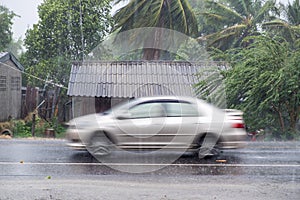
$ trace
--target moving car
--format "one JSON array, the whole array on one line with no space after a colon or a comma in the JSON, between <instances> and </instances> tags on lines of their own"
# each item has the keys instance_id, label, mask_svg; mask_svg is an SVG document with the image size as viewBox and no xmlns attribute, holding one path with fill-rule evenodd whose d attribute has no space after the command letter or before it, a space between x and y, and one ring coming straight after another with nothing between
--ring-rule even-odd
<instances>
[{"instance_id":1,"label":"moving car","mask_svg":"<svg viewBox=\"0 0 300 200\"><path fill-rule=\"evenodd\" d=\"M160 96L158 97L147 97L135 99L116 106L105 112L92 114L73 119L69 123L69 127L67 131L68 146L77 149L87 149L92 155L107 155L114 149L124 150L128 151L135 150L141 151L172 150L185 152L190 151L196 152L202 157L211 153L214 149L233 148L239 148L244 147L246 139L246 133L241 111L235 110L222 110L200 99L190 97Z\"/></svg>"}]
</instances>

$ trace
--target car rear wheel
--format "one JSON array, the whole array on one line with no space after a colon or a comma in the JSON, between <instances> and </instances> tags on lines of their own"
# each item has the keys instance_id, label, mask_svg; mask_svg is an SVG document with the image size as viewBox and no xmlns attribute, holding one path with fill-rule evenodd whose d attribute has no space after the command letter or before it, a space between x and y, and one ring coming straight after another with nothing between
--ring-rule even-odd
<instances>
[{"instance_id":1,"label":"car rear wheel","mask_svg":"<svg viewBox=\"0 0 300 200\"><path fill-rule=\"evenodd\" d=\"M217 145L218 137L215 135L211 133L208 133L201 137L199 141L198 157L201 159L208 156L215 156L219 154L219 151L216 146Z\"/></svg>"}]
</instances>

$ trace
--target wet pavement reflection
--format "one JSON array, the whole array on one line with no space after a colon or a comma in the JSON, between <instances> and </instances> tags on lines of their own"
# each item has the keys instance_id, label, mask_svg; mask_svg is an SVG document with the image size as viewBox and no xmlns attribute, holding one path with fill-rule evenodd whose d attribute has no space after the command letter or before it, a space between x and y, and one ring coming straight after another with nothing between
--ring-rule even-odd
<instances>
[{"instance_id":1,"label":"wet pavement reflection","mask_svg":"<svg viewBox=\"0 0 300 200\"><path fill-rule=\"evenodd\" d=\"M115 152L106 159L97 159L87 152L81 151L73 151L65 146L65 141L61 140L47 141L49 140L42 141L12 140L8 141L0 140L0 177L19 176L67 176L90 175L112 175L135 174L150 174L171 176L186 175L225 175L268 176L279 176L292 177L291 179L295 181L300 181L300 146L298 142L290 143L250 143L247 148L235 150L227 150L222 152L217 156L213 156L200 159L195 154L185 154L181 156L174 162L168 164L168 153L150 154L127 154L123 152Z\"/></svg>"}]
</instances>

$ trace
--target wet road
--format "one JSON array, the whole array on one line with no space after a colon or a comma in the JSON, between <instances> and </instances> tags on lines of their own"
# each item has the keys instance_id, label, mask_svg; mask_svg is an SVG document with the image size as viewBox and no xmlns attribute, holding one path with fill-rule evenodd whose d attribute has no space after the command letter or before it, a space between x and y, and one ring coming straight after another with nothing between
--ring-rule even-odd
<instances>
[{"instance_id":1,"label":"wet road","mask_svg":"<svg viewBox=\"0 0 300 200\"><path fill-rule=\"evenodd\" d=\"M188 154L181 157L174 162L165 164L160 162L166 155L152 155L145 160L137 160L121 152L116 152L112 156L117 163L107 162L103 164L86 152L75 152L66 147L64 140L32 140L15 139L11 140L0 140L0 194L0 199L24 199L28 194L28 199L82 199L88 195L92 195L89 199L118 199L118 192L114 191L117 184L120 189L119 193L128 193L125 199L154 199L192 199L200 196L206 199L230 199L232 192L246 199L262 199L265 194L266 199L298 199L300 195L300 142L251 142L245 149L223 151L219 156L199 160L193 155ZM96 198L95 190L90 193L90 188L98 185L105 188L106 198ZM73 196L63 196L74 189L74 183L87 186L82 192L87 192L81 195L75 192ZM175 195L176 187L187 187L185 193ZM27 191L39 186L44 186L34 194ZM205 191L215 190L215 196L208 195ZM198 189L200 184L204 188L202 196ZM260 191L259 195L253 196L252 191ZM146 188L153 188L148 192L143 190ZM132 190L135 184L138 190ZM53 185L49 187L49 179ZM152 192L156 190L156 197ZM21 190L23 193L14 193ZM61 192L59 188L65 188ZM57 194L50 191L60 192ZM156 184L161 186L156 188ZM168 189L164 188L169 185ZM101 195L104 195L102 190Z\"/></svg>"},{"instance_id":2,"label":"wet road","mask_svg":"<svg viewBox=\"0 0 300 200\"><path fill-rule=\"evenodd\" d=\"M131 158L126 153L118 152L113 155L113 163L109 158L104 164L86 152L73 151L66 147L64 140L48 140L0 140L0 176L34 176L57 175L61 176L78 175L119 174L125 170L116 170L114 166L144 168L148 166L160 166L157 172L149 170L150 173L169 174L174 173L188 175L230 175L234 174L243 175L259 175L290 176L296 179L300 178L300 142L271 142L267 143L259 142L254 142L248 143L247 147L243 149L223 151L219 156L207 158L199 160L196 156L189 154L181 156L179 159L172 163L162 163L159 161L168 155L153 155L143 160Z\"/></svg>"}]
</instances>

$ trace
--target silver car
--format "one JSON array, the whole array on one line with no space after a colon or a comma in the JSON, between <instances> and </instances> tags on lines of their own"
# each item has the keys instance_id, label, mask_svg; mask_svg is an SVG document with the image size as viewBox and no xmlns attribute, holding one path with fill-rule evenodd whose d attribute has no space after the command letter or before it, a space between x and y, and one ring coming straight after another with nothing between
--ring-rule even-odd
<instances>
[{"instance_id":1,"label":"silver car","mask_svg":"<svg viewBox=\"0 0 300 200\"><path fill-rule=\"evenodd\" d=\"M95 155L106 155L110 153L115 149L130 151L135 150L141 151L172 150L185 152L190 151L196 152L202 157L211 153L213 150L225 148L240 148L245 146L246 134L244 127L244 123L241 112L237 110L222 110L200 99L188 97L161 96L155 97L138 98L114 107L106 112L93 114L84 116L70 120L67 132L68 145L75 149L86 149L91 153Z\"/></svg>"}]
</instances>

